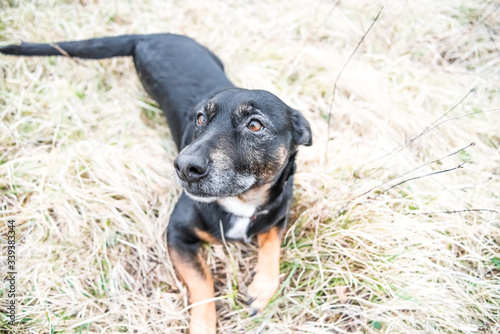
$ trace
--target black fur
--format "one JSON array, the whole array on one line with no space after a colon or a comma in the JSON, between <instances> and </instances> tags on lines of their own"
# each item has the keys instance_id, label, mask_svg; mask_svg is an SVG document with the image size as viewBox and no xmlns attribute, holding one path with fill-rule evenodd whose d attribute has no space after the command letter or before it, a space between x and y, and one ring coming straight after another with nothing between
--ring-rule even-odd
<instances>
[{"instance_id":1,"label":"black fur","mask_svg":"<svg viewBox=\"0 0 500 334\"><path fill-rule=\"evenodd\" d=\"M158 102L166 117L176 145L180 152L175 162L179 182L185 190L174 208L168 227L168 246L183 256L185 260L195 264L199 246L201 241L196 231L204 231L218 240L222 240L222 232L227 233L239 217L238 213L230 212L220 203L223 198L234 197L244 201L259 202L254 213L246 216L251 220L243 240L247 240L254 235L265 232L274 226L285 227L293 195L293 174L295 170L295 158L298 145L312 145L312 138L309 123L298 111L288 106L276 96L266 91L237 88L226 77L222 63L212 52L188 37L170 34L130 35L51 44L25 44L0 47L0 53L21 56L39 56L60 55L88 59L98 59L132 55L138 75L147 92ZM251 121L256 121L263 126L257 131L251 130ZM257 192L257 199L246 199L251 192Z\"/></svg>"}]
</instances>

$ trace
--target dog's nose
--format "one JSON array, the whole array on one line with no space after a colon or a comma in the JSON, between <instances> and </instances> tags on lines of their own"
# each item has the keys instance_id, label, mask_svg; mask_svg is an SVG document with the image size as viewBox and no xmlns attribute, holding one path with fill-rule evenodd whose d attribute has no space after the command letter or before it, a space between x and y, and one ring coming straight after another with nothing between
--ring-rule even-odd
<instances>
[{"instance_id":1,"label":"dog's nose","mask_svg":"<svg viewBox=\"0 0 500 334\"><path fill-rule=\"evenodd\" d=\"M200 180L208 174L210 167L209 160L203 157L192 155L179 155L174 162L174 166L178 177L185 181L190 182L196 182Z\"/></svg>"}]
</instances>

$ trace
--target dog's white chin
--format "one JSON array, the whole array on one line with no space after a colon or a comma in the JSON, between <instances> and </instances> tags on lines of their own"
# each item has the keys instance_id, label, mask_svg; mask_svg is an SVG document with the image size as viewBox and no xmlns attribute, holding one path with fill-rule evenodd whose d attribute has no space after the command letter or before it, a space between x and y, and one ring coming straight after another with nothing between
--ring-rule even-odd
<instances>
[{"instance_id":1,"label":"dog's white chin","mask_svg":"<svg viewBox=\"0 0 500 334\"><path fill-rule=\"evenodd\" d=\"M184 188L185 193L192 199L199 202L206 203L210 203L215 201L219 199L218 197L202 197L191 194L186 190Z\"/></svg>"}]
</instances>

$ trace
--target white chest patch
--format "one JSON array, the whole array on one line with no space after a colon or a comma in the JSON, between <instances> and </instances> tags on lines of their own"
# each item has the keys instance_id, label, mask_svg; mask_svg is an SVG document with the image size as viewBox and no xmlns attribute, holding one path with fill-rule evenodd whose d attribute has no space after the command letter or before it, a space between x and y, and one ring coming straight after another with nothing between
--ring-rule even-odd
<instances>
[{"instance_id":1,"label":"white chest patch","mask_svg":"<svg viewBox=\"0 0 500 334\"><path fill-rule=\"evenodd\" d=\"M226 211L231 213L237 216L246 217L250 218L255 212L257 205L251 204L253 203L244 202L239 199L235 197L230 197L219 200L218 203L223 206Z\"/></svg>"},{"instance_id":2,"label":"white chest patch","mask_svg":"<svg viewBox=\"0 0 500 334\"><path fill-rule=\"evenodd\" d=\"M250 218L241 217L237 217L230 229L225 234L226 238L237 239L242 239L246 241L248 241L247 231L249 223L250 223Z\"/></svg>"},{"instance_id":3,"label":"white chest patch","mask_svg":"<svg viewBox=\"0 0 500 334\"><path fill-rule=\"evenodd\" d=\"M241 201L238 198L232 197L222 199L218 202L226 211L232 213L238 217L235 217L232 225L230 229L226 233L225 231L225 236L232 239L242 239L248 241L247 231L249 225L251 221L250 219L255 213L257 206L253 204Z\"/></svg>"}]
</instances>

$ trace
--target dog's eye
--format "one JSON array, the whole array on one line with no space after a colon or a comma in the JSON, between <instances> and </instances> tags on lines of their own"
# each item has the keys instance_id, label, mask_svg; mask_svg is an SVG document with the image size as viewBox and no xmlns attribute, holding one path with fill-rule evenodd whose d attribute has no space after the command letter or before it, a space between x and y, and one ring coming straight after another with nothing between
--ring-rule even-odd
<instances>
[{"instance_id":1,"label":"dog's eye","mask_svg":"<svg viewBox=\"0 0 500 334\"><path fill-rule=\"evenodd\" d=\"M261 130L262 126L262 124L257 120L252 120L247 126L248 129L254 132Z\"/></svg>"},{"instance_id":2,"label":"dog's eye","mask_svg":"<svg viewBox=\"0 0 500 334\"><path fill-rule=\"evenodd\" d=\"M205 124L207 119L206 118L203 114L200 114L197 118L197 122L200 126L201 125Z\"/></svg>"}]
</instances>

